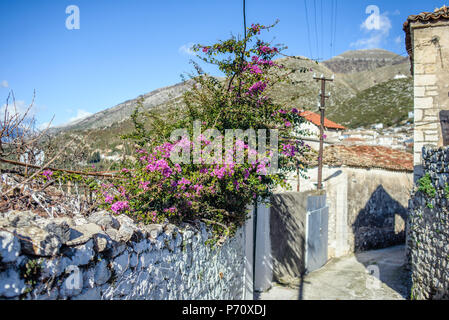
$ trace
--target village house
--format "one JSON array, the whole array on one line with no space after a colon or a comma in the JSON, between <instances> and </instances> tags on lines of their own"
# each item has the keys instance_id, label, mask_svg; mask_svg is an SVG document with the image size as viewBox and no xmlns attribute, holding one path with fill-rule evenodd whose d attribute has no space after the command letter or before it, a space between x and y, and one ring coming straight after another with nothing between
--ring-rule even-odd
<instances>
[{"instance_id":1,"label":"village house","mask_svg":"<svg viewBox=\"0 0 449 320\"><path fill-rule=\"evenodd\" d=\"M321 122L321 116L311 111L305 111L300 114L304 118L309 121L301 125L300 129L307 130L310 134L310 136L302 137L303 140L315 150L319 150L319 138ZM324 133L325 137L324 142L326 144L330 144L335 143L339 141L343 133L347 128L330 120L326 118L324 120Z\"/></svg>"}]
</instances>

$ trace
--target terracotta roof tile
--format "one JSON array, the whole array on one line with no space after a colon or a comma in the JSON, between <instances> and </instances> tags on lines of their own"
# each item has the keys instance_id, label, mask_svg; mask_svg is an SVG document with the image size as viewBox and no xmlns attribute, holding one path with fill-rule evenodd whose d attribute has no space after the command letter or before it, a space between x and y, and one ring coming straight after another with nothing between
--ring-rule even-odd
<instances>
[{"instance_id":1,"label":"terracotta roof tile","mask_svg":"<svg viewBox=\"0 0 449 320\"><path fill-rule=\"evenodd\" d=\"M412 154L382 146L376 146L356 145L352 146L338 145L334 145L324 149L323 161L325 165L334 166L344 166L364 168L377 168L398 171L403 171L412 172L414 168L413 163L413 156ZM317 165L316 162L310 165Z\"/></svg>"},{"instance_id":2,"label":"terracotta roof tile","mask_svg":"<svg viewBox=\"0 0 449 320\"><path fill-rule=\"evenodd\" d=\"M305 111L301 113L300 112L300 116L304 117L304 118L318 126L320 126L321 122L321 117L320 115L310 111ZM333 129L346 130L347 128L330 120L326 118L324 118L324 124L325 128Z\"/></svg>"}]
</instances>

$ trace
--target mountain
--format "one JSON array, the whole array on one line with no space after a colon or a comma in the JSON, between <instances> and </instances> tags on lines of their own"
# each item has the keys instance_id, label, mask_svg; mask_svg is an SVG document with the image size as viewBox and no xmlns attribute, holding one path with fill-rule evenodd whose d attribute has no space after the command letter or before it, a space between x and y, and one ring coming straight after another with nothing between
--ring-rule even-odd
<instances>
[{"instance_id":1,"label":"mountain","mask_svg":"<svg viewBox=\"0 0 449 320\"><path fill-rule=\"evenodd\" d=\"M336 77L340 78L348 84L353 89L358 92L362 91L374 86L393 79L398 78L402 78L411 76L410 69L410 63L407 59L407 62L399 64L391 65L380 67L371 71L366 71L356 72L344 74L337 74Z\"/></svg>"},{"instance_id":2,"label":"mountain","mask_svg":"<svg viewBox=\"0 0 449 320\"><path fill-rule=\"evenodd\" d=\"M323 62L324 65L334 72L345 74L357 72L370 71L383 67L409 63L409 59L401 56L389 51L381 49L367 49L363 50L358 50L348 51L329 60Z\"/></svg>"},{"instance_id":3,"label":"mountain","mask_svg":"<svg viewBox=\"0 0 449 320\"><path fill-rule=\"evenodd\" d=\"M385 127L397 126L408 120L408 113L413 111L413 79L409 76L408 78L394 79L374 86L360 92L354 97L327 110L327 116L332 120L350 128L367 127L379 123L383 123Z\"/></svg>"},{"instance_id":4,"label":"mountain","mask_svg":"<svg viewBox=\"0 0 449 320\"><path fill-rule=\"evenodd\" d=\"M268 91L275 101L289 107L317 111L317 103L319 99L320 86L319 82L313 80L313 74L329 76L335 73L335 80L327 85L327 91L331 96L327 103L326 118L349 127L370 126L376 123L382 123L386 126L397 125L406 118L413 105L413 91L409 60L386 50L374 49L366 50L349 51L322 63L317 63L304 57L294 57L282 58L277 61L296 71L292 75L295 84L280 83ZM55 132L84 134L85 130L94 131L90 145L101 150L109 150L109 154L113 154L122 143L119 136L132 130L132 124L129 118L137 105L138 99L143 98L144 109L159 108L162 112L182 102L182 96L191 86L192 82L188 81L171 86L161 88L127 101L65 126L52 129ZM304 73L300 71L303 67L312 71Z\"/></svg>"},{"instance_id":5,"label":"mountain","mask_svg":"<svg viewBox=\"0 0 449 320\"><path fill-rule=\"evenodd\" d=\"M275 86L269 93L277 103L285 104L290 107L294 107L313 111L317 110L318 95L320 91L321 86L319 82L313 79L313 74L319 76L322 74L329 77L334 73L324 65L303 57L290 57L280 59L276 62L286 66L287 68L297 70L290 77L294 82L294 84L281 83ZM348 85L342 77L336 77L334 81L328 85L326 93L331 94L331 103L341 103L357 94L357 90ZM302 67L312 71L304 73L299 71Z\"/></svg>"},{"instance_id":6,"label":"mountain","mask_svg":"<svg viewBox=\"0 0 449 320\"><path fill-rule=\"evenodd\" d=\"M142 95L134 99L128 100L111 108L109 108L82 119L63 126L53 128L53 130L59 131L74 130L82 130L109 127L115 123L120 122L129 118L137 105L138 100L143 98L143 108L148 109L164 105L170 102L173 103L183 95L190 87L192 85L192 81L186 81L175 85L161 88Z\"/></svg>"}]
</instances>

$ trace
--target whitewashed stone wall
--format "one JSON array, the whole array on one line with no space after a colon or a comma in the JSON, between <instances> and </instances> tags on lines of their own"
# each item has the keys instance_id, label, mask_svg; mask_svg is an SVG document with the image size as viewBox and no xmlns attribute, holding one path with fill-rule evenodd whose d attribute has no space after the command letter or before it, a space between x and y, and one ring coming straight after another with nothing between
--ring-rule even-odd
<instances>
[{"instance_id":1,"label":"whitewashed stone wall","mask_svg":"<svg viewBox=\"0 0 449 320\"><path fill-rule=\"evenodd\" d=\"M127 216L112 217L108 212L97 212L88 217L44 219L30 212L11 211L7 213L0 213L0 299L155 299L160 300L171 299L242 299L244 294L245 242L244 232L240 231L222 246L215 249L204 244L209 235L204 224L199 223L197 227L187 226L180 229L172 225L137 225Z\"/></svg>"}]
</instances>

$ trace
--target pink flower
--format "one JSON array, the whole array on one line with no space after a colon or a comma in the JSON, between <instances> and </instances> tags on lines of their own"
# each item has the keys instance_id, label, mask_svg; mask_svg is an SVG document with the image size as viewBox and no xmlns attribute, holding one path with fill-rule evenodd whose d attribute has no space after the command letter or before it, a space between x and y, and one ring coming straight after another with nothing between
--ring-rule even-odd
<instances>
[{"instance_id":1,"label":"pink flower","mask_svg":"<svg viewBox=\"0 0 449 320\"><path fill-rule=\"evenodd\" d=\"M106 195L105 200L104 199L105 203L107 203L111 204L113 200L113 197L109 195Z\"/></svg>"},{"instance_id":2,"label":"pink flower","mask_svg":"<svg viewBox=\"0 0 449 320\"><path fill-rule=\"evenodd\" d=\"M181 190L185 190L186 189L186 185L190 185L191 183L191 181L187 179L186 179L183 177L177 184L179 185Z\"/></svg>"},{"instance_id":3,"label":"pink flower","mask_svg":"<svg viewBox=\"0 0 449 320\"><path fill-rule=\"evenodd\" d=\"M203 185L199 185L197 184L193 186L193 187L197 194L198 194L203 190L204 186Z\"/></svg>"},{"instance_id":4,"label":"pink flower","mask_svg":"<svg viewBox=\"0 0 449 320\"><path fill-rule=\"evenodd\" d=\"M241 140L237 139L235 145L236 143L236 149L239 151L243 151L246 147L245 143Z\"/></svg>"},{"instance_id":5,"label":"pink flower","mask_svg":"<svg viewBox=\"0 0 449 320\"><path fill-rule=\"evenodd\" d=\"M251 30L255 33L260 34L261 26L258 24L252 24L251 26Z\"/></svg>"},{"instance_id":6,"label":"pink flower","mask_svg":"<svg viewBox=\"0 0 449 320\"><path fill-rule=\"evenodd\" d=\"M266 165L264 162L261 162L257 167L257 171L255 171L259 174L267 174Z\"/></svg>"},{"instance_id":7,"label":"pink flower","mask_svg":"<svg viewBox=\"0 0 449 320\"><path fill-rule=\"evenodd\" d=\"M168 178L169 177L170 177L173 172L173 171L169 166L166 160L162 159L161 159L154 162L150 162L146 167L146 169L152 172L158 171L162 173L162 175Z\"/></svg>"},{"instance_id":8,"label":"pink flower","mask_svg":"<svg viewBox=\"0 0 449 320\"><path fill-rule=\"evenodd\" d=\"M50 170L46 170L42 172L42 175L46 177L48 179L50 179L53 174L54 173Z\"/></svg>"},{"instance_id":9,"label":"pink flower","mask_svg":"<svg viewBox=\"0 0 449 320\"><path fill-rule=\"evenodd\" d=\"M279 52L278 48L275 47L271 48L265 45L261 45L260 47L259 45L259 51L262 53L268 54L270 53Z\"/></svg>"},{"instance_id":10,"label":"pink flower","mask_svg":"<svg viewBox=\"0 0 449 320\"><path fill-rule=\"evenodd\" d=\"M291 122L287 121L285 123L286 128L287 127L291 127Z\"/></svg>"},{"instance_id":11,"label":"pink flower","mask_svg":"<svg viewBox=\"0 0 449 320\"><path fill-rule=\"evenodd\" d=\"M164 209L164 212L169 213L175 213L177 212L177 208L175 207L171 207L167 209Z\"/></svg>"},{"instance_id":12,"label":"pink flower","mask_svg":"<svg viewBox=\"0 0 449 320\"><path fill-rule=\"evenodd\" d=\"M253 95L255 93L262 93L265 89L267 85L265 82L259 81L255 83L249 88L248 94Z\"/></svg>"},{"instance_id":13,"label":"pink flower","mask_svg":"<svg viewBox=\"0 0 449 320\"><path fill-rule=\"evenodd\" d=\"M187 185L191 184L191 181L183 177L178 183L179 184Z\"/></svg>"},{"instance_id":14,"label":"pink flower","mask_svg":"<svg viewBox=\"0 0 449 320\"><path fill-rule=\"evenodd\" d=\"M156 221L157 213L156 211L153 211L149 213L150 217L152 215L153 216L152 221L155 222Z\"/></svg>"},{"instance_id":15,"label":"pink flower","mask_svg":"<svg viewBox=\"0 0 449 320\"><path fill-rule=\"evenodd\" d=\"M282 145L283 149L282 154L283 154L290 157L294 157L297 151L295 146L294 146L290 144L284 145L284 144Z\"/></svg>"},{"instance_id":16,"label":"pink flower","mask_svg":"<svg viewBox=\"0 0 449 320\"><path fill-rule=\"evenodd\" d=\"M167 142L160 146L155 147L155 150L158 152L160 152L162 157L165 158L169 158L171 153L172 148L173 150L173 146L172 144Z\"/></svg>"},{"instance_id":17,"label":"pink flower","mask_svg":"<svg viewBox=\"0 0 449 320\"><path fill-rule=\"evenodd\" d=\"M249 65L248 68L250 69L250 73L255 74L261 74L262 72L262 70L256 65Z\"/></svg>"},{"instance_id":18,"label":"pink flower","mask_svg":"<svg viewBox=\"0 0 449 320\"><path fill-rule=\"evenodd\" d=\"M117 201L119 202L115 202L111 207L111 210L115 212L116 214L121 211L125 209L129 209L129 205L127 201Z\"/></svg>"},{"instance_id":19,"label":"pink flower","mask_svg":"<svg viewBox=\"0 0 449 320\"><path fill-rule=\"evenodd\" d=\"M149 189L148 185L151 183L148 181L145 182L141 181L139 183L139 187L145 191L148 191Z\"/></svg>"}]
</instances>

